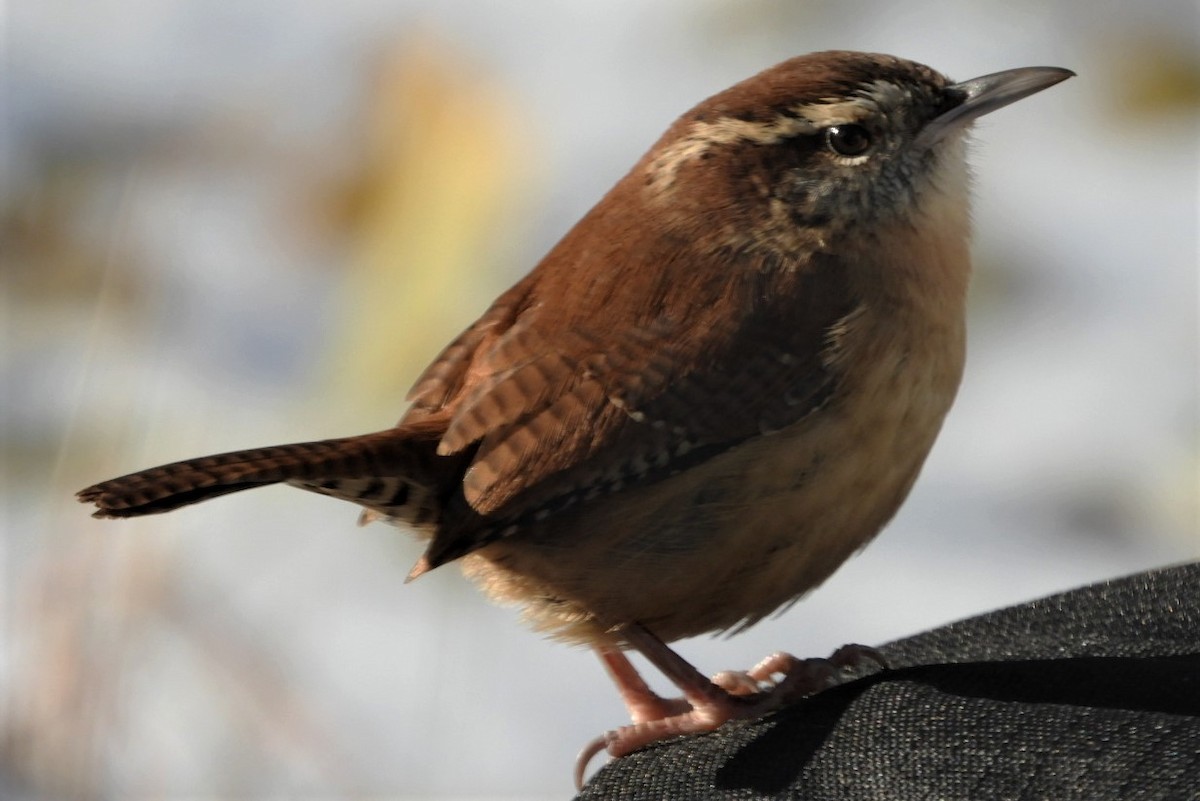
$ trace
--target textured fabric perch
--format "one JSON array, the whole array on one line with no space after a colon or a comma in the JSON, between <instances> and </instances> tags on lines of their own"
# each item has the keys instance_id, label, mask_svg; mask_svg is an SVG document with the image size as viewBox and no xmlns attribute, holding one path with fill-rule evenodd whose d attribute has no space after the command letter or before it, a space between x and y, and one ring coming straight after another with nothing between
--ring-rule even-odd
<instances>
[{"instance_id":1,"label":"textured fabric perch","mask_svg":"<svg viewBox=\"0 0 1200 801\"><path fill-rule=\"evenodd\" d=\"M871 801L1052 799L1056 801L1193 801L1200 798L1200 562L1098 584L947 626L879 648L894 668L829 690L762 719L648 747L601 769L579 797L582 801L644 801L664 799L818 799L822 801Z\"/></svg>"}]
</instances>

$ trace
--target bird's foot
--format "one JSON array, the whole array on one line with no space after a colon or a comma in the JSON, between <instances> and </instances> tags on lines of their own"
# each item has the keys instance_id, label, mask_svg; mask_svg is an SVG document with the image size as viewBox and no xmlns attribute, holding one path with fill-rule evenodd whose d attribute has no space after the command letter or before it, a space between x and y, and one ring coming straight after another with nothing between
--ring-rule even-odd
<instances>
[{"instance_id":1,"label":"bird's foot","mask_svg":"<svg viewBox=\"0 0 1200 801\"><path fill-rule=\"evenodd\" d=\"M684 694L679 698L663 698L652 691L620 649L602 649L600 655L629 710L633 724L609 731L592 741L581 751L575 766L576 785L581 788L586 767L594 756L604 750L615 759L652 743L678 736L713 731L729 721L758 718L783 706L836 685L869 662L886 669L886 661L876 649L854 644L843 646L827 659L799 659L787 653L774 653L748 671L726 671L708 679L647 630L639 626L626 629L626 639L670 678Z\"/></svg>"},{"instance_id":2,"label":"bird's foot","mask_svg":"<svg viewBox=\"0 0 1200 801\"><path fill-rule=\"evenodd\" d=\"M768 693L783 695L782 702L800 699L842 682L852 674L859 673L867 664L884 670L889 666L880 652L873 648L858 644L847 644L839 648L827 658L800 659L786 652L778 652L769 656L748 671L724 671L713 676L711 682L732 695L744 696Z\"/></svg>"}]
</instances>

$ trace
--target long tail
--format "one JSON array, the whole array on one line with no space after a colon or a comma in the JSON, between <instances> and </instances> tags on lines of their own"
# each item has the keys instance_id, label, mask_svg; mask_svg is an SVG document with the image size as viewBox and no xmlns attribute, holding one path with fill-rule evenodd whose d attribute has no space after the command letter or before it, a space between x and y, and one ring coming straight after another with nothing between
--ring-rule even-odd
<instances>
[{"instance_id":1,"label":"long tail","mask_svg":"<svg viewBox=\"0 0 1200 801\"><path fill-rule=\"evenodd\" d=\"M430 493L428 463L432 452L397 428L373 434L239 451L197 458L156 467L105 481L78 492L80 502L96 504L96 518L122 518L161 513L230 493L282 482L354 502L385 515L412 520L427 512Z\"/></svg>"}]
</instances>

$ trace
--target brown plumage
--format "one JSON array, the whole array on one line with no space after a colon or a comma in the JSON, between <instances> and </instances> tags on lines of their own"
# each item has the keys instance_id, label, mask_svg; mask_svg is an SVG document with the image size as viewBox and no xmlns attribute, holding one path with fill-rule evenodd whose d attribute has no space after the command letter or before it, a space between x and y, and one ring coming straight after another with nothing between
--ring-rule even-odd
<instances>
[{"instance_id":1,"label":"brown plumage","mask_svg":"<svg viewBox=\"0 0 1200 801\"><path fill-rule=\"evenodd\" d=\"M660 735L715 725L729 709L728 694L683 669L663 641L750 624L811 589L879 531L907 495L954 396L962 372L965 294L969 272L967 179L963 135L973 118L1060 81L1070 73L1045 67L1016 70L956 85L927 67L885 56L831 51L792 59L720 93L687 112L535 268L450 345L415 383L411 409L394 429L362 436L204 457L104 482L79 493L104 518L158 513L231 492L280 481L350 501L414 528L431 541L413 576L455 559L496 600L520 604L531 624L554 635L600 648L639 720L647 717L644 694L632 688L615 648L635 646L667 671L702 715L685 715L603 741L615 755Z\"/></svg>"}]
</instances>

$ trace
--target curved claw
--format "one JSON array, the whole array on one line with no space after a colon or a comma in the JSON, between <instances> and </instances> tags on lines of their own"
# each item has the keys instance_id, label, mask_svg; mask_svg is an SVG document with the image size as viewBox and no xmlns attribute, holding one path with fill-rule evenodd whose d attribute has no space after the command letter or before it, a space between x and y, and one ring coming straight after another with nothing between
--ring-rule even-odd
<instances>
[{"instance_id":1,"label":"curved claw","mask_svg":"<svg viewBox=\"0 0 1200 801\"><path fill-rule=\"evenodd\" d=\"M841 646L827 660L840 670L858 670L864 667L865 663L872 662L882 670L889 670L890 666L882 653L873 647L854 643Z\"/></svg>"},{"instance_id":2,"label":"curved claw","mask_svg":"<svg viewBox=\"0 0 1200 801\"><path fill-rule=\"evenodd\" d=\"M599 753L606 750L608 745L608 733L597 737L585 745L576 758L574 769L574 778L576 790L582 790L583 788L586 769L591 760Z\"/></svg>"}]
</instances>

